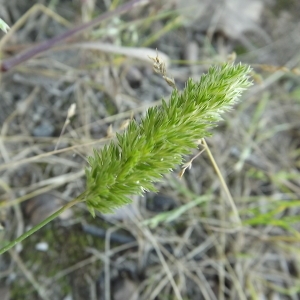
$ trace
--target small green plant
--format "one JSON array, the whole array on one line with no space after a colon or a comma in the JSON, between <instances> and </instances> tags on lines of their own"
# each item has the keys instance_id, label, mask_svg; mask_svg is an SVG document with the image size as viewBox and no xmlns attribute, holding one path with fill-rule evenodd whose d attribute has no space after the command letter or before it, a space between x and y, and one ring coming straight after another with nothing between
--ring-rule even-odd
<instances>
[{"instance_id":1,"label":"small green plant","mask_svg":"<svg viewBox=\"0 0 300 300\"><path fill-rule=\"evenodd\" d=\"M249 79L250 67L240 64L225 63L221 66L212 66L206 74L202 76L198 82L189 79L184 90L180 92L175 88L172 93L169 102L162 100L162 105L149 109L139 124L133 119L126 130L123 134L117 134L116 140L100 150L94 150L94 155L89 158L89 166L86 170L86 191L38 225L0 250L0 255L48 223L65 210L79 202L85 201L91 213L95 217L95 210L105 213L110 212L117 207L130 203L130 195L143 193L147 191L156 191L153 183L159 181L163 175L171 172L177 165L182 163L183 155L190 153L200 139L210 135L209 131L221 118L221 113L230 109L237 101L242 92L252 84ZM174 81L166 76L163 65L157 57L154 61L154 66L170 85L175 87Z\"/></svg>"}]
</instances>

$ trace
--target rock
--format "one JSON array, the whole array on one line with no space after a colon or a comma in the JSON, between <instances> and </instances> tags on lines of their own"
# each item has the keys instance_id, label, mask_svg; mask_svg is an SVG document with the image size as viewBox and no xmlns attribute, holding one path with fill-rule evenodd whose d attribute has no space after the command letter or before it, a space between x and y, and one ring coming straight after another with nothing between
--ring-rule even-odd
<instances>
[{"instance_id":1,"label":"rock","mask_svg":"<svg viewBox=\"0 0 300 300\"><path fill-rule=\"evenodd\" d=\"M34 128L32 132L32 135L36 137L49 137L53 136L53 134L55 130L54 126L48 121L47 120L43 120L41 124Z\"/></svg>"}]
</instances>

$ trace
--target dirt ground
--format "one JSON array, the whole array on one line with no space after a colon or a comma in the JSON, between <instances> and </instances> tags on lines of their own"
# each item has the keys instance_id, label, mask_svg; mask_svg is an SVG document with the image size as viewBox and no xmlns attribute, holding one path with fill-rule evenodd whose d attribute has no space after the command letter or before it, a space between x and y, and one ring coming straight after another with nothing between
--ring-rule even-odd
<instances>
[{"instance_id":1,"label":"dirt ground","mask_svg":"<svg viewBox=\"0 0 300 300\"><path fill-rule=\"evenodd\" d=\"M193 161L192 168L179 178L180 167L156 186L160 193L146 193L144 197L133 197L133 203L111 215L91 216L84 203L71 209L0 257L0 300L66 300L189 299L193 300L300 299L300 65L300 2L296 0L200 0L136 1L143 5L125 10L123 14L114 10L130 0L46 0L36 1L0 0L0 16L11 28L8 34L1 33L0 144L0 247L40 222L85 189L84 171L88 155L108 142L116 132L121 132L131 118L139 119L149 107L160 104L162 98L168 99L172 89L161 77L153 72L151 59L158 50L178 88L182 89L190 76L196 80L212 65L224 62L236 55L236 61L251 65L254 85L244 94L241 102L231 112L224 114L224 119L206 140L226 184L222 181L206 151ZM75 34L69 33L58 43L49 47L49 41L108 12L112 15ZM18 54L38 48L48 44L47 50L13 65ZM233 227L234 214L230 199L234 203L243 227ZM195 149L189 160L201 150Z\"/></svg>"}]
</instances>

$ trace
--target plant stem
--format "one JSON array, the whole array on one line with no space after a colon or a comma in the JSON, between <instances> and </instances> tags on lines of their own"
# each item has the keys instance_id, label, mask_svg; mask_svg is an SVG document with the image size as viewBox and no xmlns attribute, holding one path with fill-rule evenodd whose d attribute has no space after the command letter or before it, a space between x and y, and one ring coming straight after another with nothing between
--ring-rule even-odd
<instances>
[{"instance_id":1,"label":"plant stem","mask_svg":"<svg viewBox=\"0 0 300 300\"><path fill-rule=\"evenodd\" d=\"M17 244L21 242L28 237L43 227L57 217L66 210L78 203L84 200L84 193L82 193L76 198L71 201L55 212L40 223L35 226L11 242L4 247L0 249L0 255L1 255L13 247Z\"/></svg>"},{"instance_id":2,"label":"plant stem","mask_svg":"<svg viewBox=\"0 0 300 300\"><path fill-rule=\"evenodd\" d=\"M225 193L227 197L235 217L236 221L236 225L239 227L241 227L242 223L237 209L231 194L226 183L222 174L208 146L204 138L202 139L202 143L205 148L211 162L220 181Z\"/></svg>"}]
</instances>

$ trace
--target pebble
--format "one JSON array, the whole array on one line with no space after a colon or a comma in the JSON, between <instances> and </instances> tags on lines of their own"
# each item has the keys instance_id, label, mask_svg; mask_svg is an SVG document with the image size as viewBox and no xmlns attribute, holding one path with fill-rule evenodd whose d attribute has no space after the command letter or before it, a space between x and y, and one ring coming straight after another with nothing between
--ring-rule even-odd
<instances>
[{"instance_id":1,"label":"pebble","mask_svg":"<svg viewBox=\"0 0 300 300\"><path fill-rule=\"evenodd\" d=\"M32 132L32 135L36 137L51 137L53 134L55 130L54 126L48 121L43 121L42 123L34 128Z\"/></svg>"}]
</instances>

